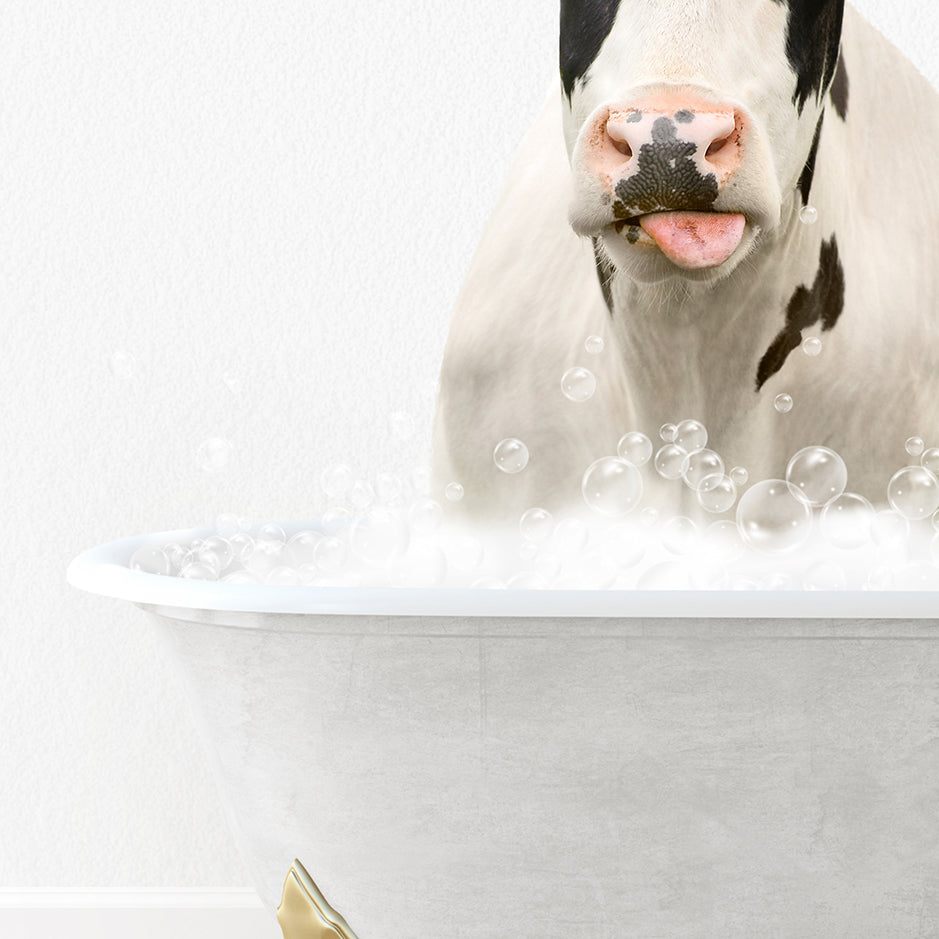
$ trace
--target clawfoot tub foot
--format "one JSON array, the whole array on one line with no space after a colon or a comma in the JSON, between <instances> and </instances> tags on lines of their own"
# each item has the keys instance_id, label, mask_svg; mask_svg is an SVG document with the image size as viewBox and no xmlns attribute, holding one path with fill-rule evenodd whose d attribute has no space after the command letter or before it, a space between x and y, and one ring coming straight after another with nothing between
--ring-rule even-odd
<instances>
[{"instance_id":1,"label":"clawfoot tub foot","mask_svg":"<svg viewBox=\"0 0 939 939\"><path fill-rule=\"evenodd\" d=\"M277 909L277 917L285 939L358 939L342 916L333 910L299 860L295 860L286 878L281 902Z\"/></svg>"}]
</instances>

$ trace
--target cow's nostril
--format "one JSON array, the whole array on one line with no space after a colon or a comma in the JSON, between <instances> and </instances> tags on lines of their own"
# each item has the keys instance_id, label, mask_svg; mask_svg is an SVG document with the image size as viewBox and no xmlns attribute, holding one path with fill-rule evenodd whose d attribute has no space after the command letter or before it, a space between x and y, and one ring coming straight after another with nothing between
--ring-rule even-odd
<instances>
[{"instance_id":1,"label":"cow's nostril","mask_svg":"<svg viewBox=\"0 0 939 939\"><path fill-rule=\"evenodd\" d=\"M611 140L616 150L627 157L632 157L633 151L626 140L617 140L611 137Z\"/></svg>"},{"instance_id":2,"label":"cow's nostril","mask_svg":"<svg viewBox=\"0 0 939 939\"><path fill-rule=\"evenodd\" d=\"M708 148L705 155L707 158L717 154L725 147L729 140L729 137L726 137L713 141Z\"/></svg>"}]
</instances>

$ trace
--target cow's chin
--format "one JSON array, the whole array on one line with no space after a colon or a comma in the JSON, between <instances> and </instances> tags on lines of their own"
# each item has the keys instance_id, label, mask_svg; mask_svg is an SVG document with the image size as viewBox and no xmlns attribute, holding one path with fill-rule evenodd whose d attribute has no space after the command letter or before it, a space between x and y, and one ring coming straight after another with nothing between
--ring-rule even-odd
<instances>
[{"instance_id":1,"label":"cow's chin","mask_svg":"<svg viewBox=\"0 0 939 939\"><path fill-rule=\"evenodd\" d=\"M652 284L670 281L680 281L700 284L705 287L719 282L730 276L752 249L759 231L748 221L744 227L740 241L730 255L720 262L706 266L688 267L676 263L648 236L636 238L630 231L631 226L624 226L620 223L606 226L601 233L604 249L616 272L635 282Z\"/></svg>"}]
</instances>

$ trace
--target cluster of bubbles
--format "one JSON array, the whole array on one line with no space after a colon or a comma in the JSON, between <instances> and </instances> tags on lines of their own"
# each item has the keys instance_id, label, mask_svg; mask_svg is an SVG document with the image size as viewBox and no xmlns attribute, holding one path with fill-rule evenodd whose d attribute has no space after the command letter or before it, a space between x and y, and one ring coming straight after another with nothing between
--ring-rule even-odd
<instances>
[{"instance_id":1,"label":"cluster of bubbles","mask_svg":"<svg viewBox=\"0 0 939 939\"><path fill-rule=\"evenodd\" d=\"M538 505L499 526L469 527L458 511L466 493L462 484L453 480L433 494L426 472L405 480L386 475L365 481L341 464L326 471L319 480L327 503L316 523L305 526L253 525L233 515L222 516L208 536L184 543L151 544L136 551L129 566L151 573L233 583L308 586L459 587L525 589L939 589L939 450L915 436L906 441L907 464L889 479L882 508L848 489L848 470L839 454L824 446L808 446L791 456L783 478L751 482L744 466L727 467L719 453L708 447L708 431L700 421L684 420L660 428L658 444L638 430L622 435L615 454L594 461L581 476L580 510L559 516ZM696 511L668 518L642 499L650 477L684 485ZM528 464L529 453L523 442L511 437L496 446L495 463L505 473L521 473Z\"/></svg>"}]
</instances>

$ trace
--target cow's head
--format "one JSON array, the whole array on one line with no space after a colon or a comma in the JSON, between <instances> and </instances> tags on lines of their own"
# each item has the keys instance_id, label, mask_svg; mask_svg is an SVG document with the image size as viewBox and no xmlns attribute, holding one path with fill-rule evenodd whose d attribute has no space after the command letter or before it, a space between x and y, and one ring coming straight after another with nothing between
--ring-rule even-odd
<instances>
[{"instance_id":1,"label":"cow's head","mask_svg":"<svg viewBox=\"0 0 939 939\"><path fill-rule=\"evenodd\" d=\"M807 165L813 158L825 94L834 77L839 53L844 0L561 0L560 64L565 110L565 133L576 186L570 221L577 233L599 239L614 269L637 281L658 281L677 276L713 282L729 274L765 235L791 214Z\"/></svg>"}]
</instances>

